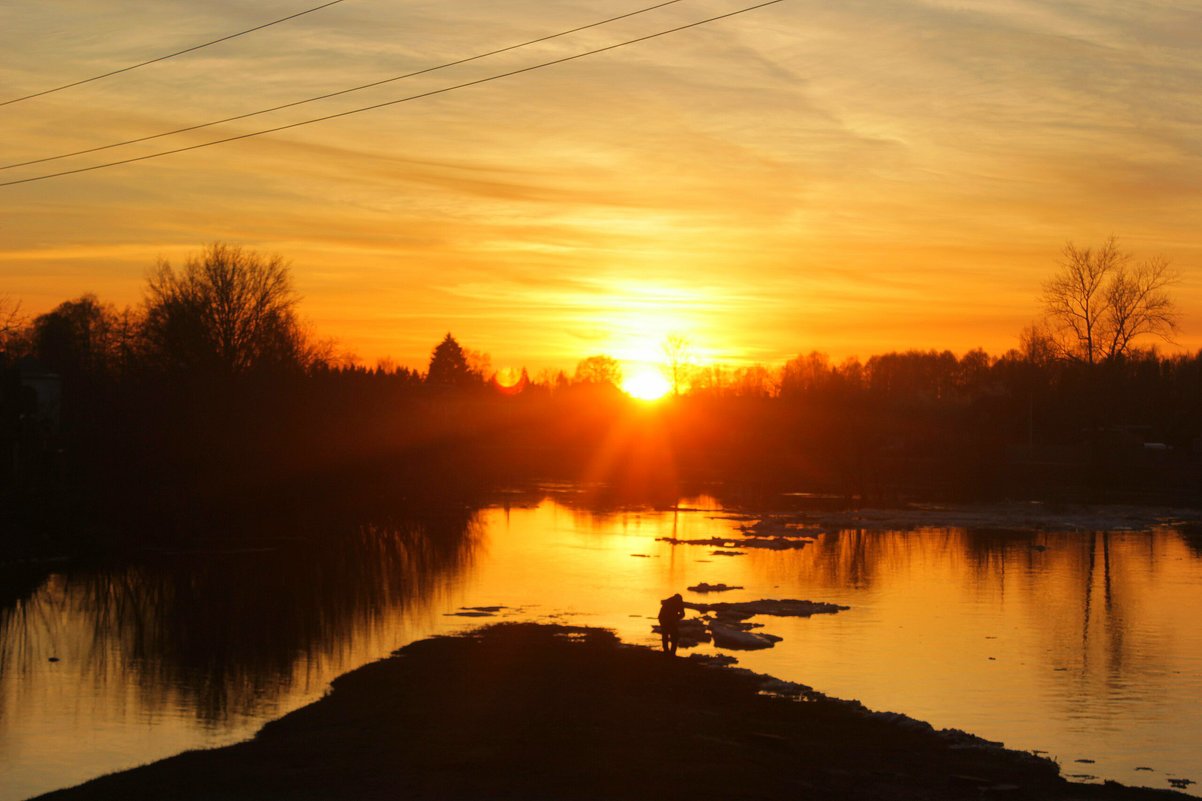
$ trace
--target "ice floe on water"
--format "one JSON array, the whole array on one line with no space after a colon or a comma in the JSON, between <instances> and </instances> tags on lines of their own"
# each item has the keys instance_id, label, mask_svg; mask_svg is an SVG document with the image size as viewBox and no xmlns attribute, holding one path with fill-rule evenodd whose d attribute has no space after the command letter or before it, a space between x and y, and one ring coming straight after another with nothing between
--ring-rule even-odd
<instances>
[{"instance_id":1,"label":"ice floe on water","mask_svg":"<svg viewBox=\"0 0 1202 801\"><path fill-rule=\"evenodd\" d=\"M676 546L683 545L705 546L723 550L739 548L777 550L785 550L798 549L804 547L814 540L814 536L799 537L791 534L775 536L745 536L725 537L715 536L707 538L693 539L684 539L669 537L662 537L657 540Z\"/></svg>"},{"instance_id":2,"label":"ice floe on water","mask_svg":"<svg viewBox=\"0 0 1202 801\"><path fill-rule=\"evenodd\" d=\"M709 624L709 631L716 647L733 650L755 650L773 647L776 642L780 642L783 638L770 634L753 632L745 630L740 626L732 625L712 620Z\"/></svg>"},{"instance_id":3,"label":"ice floe on water","mask_svg":"<svg viewBox=\"0 0 1202 801\"><path fill-rule=\"evenodd\" d=\"M706 582L703 582L697 585L687 587L687 591L698 593L724 592L733 590L744 589L744 587L739 585L727 585L723 583L714 584L712 585Z\"/></svg>"},{"instance_id":4,"label":"ice floe on water","mask_svg":"<svg viewBox=\"0 0 1202 801\"><path fill-rule=\"evenodd\" d=\"M737 664L738 659L732 655L722 654L691 654L688 658L693 661L712 667L726 667L732 665Z\"/></svg>"},{"instance_id":5,"label":"ice floe on water","mask_svg":"<svg viewBox=\"0 0 1202 801\"><path fill-rule=\"evenodd\" d=\"M955 528L1025 532L1038 531L1151 531L1171 526L1202 525L1202 510L1117 506L1081 506L1017 502L982 505L912 505L896 508L864 508L795 512L762 515L740 514L718 515L711 518L732 521L730 535L693 539L662 537L657 540L675 546L700 546L710 548L709 556L742 556L753 550L787 551L804 548L822 535L851 530L913 530ZM1047 545L1035 543L1029 545L1033 551L1046 551Z\"/></svg>"},{"instance_id":6,"label":"ice floe on water","mask_svg":"<svg viewBox=\"0 0 1202 801\"><path fill-rule=\"evenodd\" d=\"M701 603L685 602L684 606L701 612L711 612L724 617L744 619L757 615L764 615L786 617L807 617L817 614L832 614L841 611L847 611L850 607L832 603L793 599L763 599L754 601Z\"/></svg>"},{"instance_id":7,"label":"ice floe on water","mask_svg":"<svg viewBox=\"0 0 1202 801\"><path fill-rule=\"evenodd\" d=\"M861 508L838 511L807 512L767 516L756 523L739 529L756 534L787 531L815 534L849 529L898 530L933 528L995 529L1021 531L1067 530L1086 531L1149 531L1168 526L1202 522L1202 510L1114 505L1091 506L1032 502L1016 502L982 505L913 505L902 508Z\"/></svg>"},{"instance_id":8,"label":"ice floe on water","mask_svg":"<svg viewBox=\"0 0 1202 801\"><path fill-rule=\"evenodd\" d=\"M783 617L807 617L817 614L830 614L850 609L849 607L831 603L794 599L760 599L755 601L702 603L684 601L685 608L703 613L700 617L682 620L679 625L678 645L682 648L693 647L703 642L712 642L715 647L731 650L756 650L772 647L783 638L764 632L752 631L763 627L762 623L748 622L749 618L759 615ZM661 626L653 625L652 632L661 633Z\"/></svg>"},{"instance_id":9,"label":"ice floe on water","mask_svg":"<svg viewBox=\"0 0 1202 801\"><path fill-rule=\"evenodd\" d=\"M510 609L510 607L499 605L483 606L461 607L456 611L452 612L444 613L444 616L469 617L494 617L504 610Z\"/></svg>"}]
</instances>

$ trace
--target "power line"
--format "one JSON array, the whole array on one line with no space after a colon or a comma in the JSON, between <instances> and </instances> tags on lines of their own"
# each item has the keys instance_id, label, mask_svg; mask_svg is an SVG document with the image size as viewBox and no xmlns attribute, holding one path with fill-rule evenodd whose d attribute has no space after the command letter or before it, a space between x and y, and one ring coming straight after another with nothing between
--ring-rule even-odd
<instances>
[{"instance_id":1,"label":"power line","mask_svg":"<svg viewBox=\"0 0 1202 801\"><path fill-rule=\"evenodd\" d=\"M746 13L779 3L785 0L768 0L761 3L684 25L599 48L499 74L385 102L302 121L198 144L86 167L69 170L0 183L0 187L23 184L138 162L260 136L352 115L429 97L526 73L639 43Z\"/></svg>"},{"instance_id":2,"label":"power line","mask_svg":"<svg viewBox=\"0 0 1202 801\"><path fill-rule=\"evenodd\" d=\"M210 41L122 68L16 98L0 102L0 107L61 91L123 73L192 52L285 22L343 2L345 0L332 0L321 5L269 22Z\"/></svg>"},{"instance_id":3,"label":"power line","mask_svg":"<svg viewBox=\"0 0 1202 801\"><path fill-rule=\"evenodd\" d=\"M456 66L558 38L679 3L684 0L667 0L655 5L509 46L401 75L364 84L350 88L251 112L159 133L57 155L0 166L0 171L19 167L48 162L143 142L236 121L351 93Z\"/></svg>"}]
</instances>

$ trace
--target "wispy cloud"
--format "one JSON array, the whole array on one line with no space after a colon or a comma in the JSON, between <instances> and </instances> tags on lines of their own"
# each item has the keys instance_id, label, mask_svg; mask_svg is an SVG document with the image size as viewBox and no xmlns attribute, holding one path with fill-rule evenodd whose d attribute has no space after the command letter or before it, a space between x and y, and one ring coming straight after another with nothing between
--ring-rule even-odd
<instances>
[{"instance_id":1,"label":"wispy cloud","mask_svg":"<svg viewBox=\"0 0 1202 801\"><path fill-rule=\"evenodd\" d=\"M1118 235L1141 253L1165 252L1189 275L1202 251L1195 224L1202 209L1202 66L1194 55L1202 12L1173 3L857 0L836 4L791 0L756 13L571 64L267 137L70 178L0 189L0 278L33 309L89 289L120 303L136 300L144 271L159 254L174 259L216 238L288 256L314 323L364 355L421 363L447 326L504 362L567 366L583 355L682 327L714 358L771 360L816 348L840 355L909 347L1006 348L1036 311L1035 295L1062 242ZM0 109L6 163L239 113L449 61L592 20L599 14L592 3L466 0L453 6L356 0L286 26L94 86ZM7 48L0 83L20 91L66 80L273 17L287 4L58 1L0 9ZM691 0L661 11L494 59L185 137L183 143L293 121L455 84L738 8L729 0ZM1180 286L1187 347L1202 347L1202 285Z\"/></svg>"}]
</instances>

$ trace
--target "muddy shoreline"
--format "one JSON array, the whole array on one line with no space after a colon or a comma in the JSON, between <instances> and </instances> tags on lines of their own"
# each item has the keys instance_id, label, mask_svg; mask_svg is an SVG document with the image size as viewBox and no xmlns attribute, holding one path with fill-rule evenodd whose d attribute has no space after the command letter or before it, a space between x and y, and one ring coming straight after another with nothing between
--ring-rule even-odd
<instances>
[{"instance_id":1,"label":"muddy shoreline","mask_svg":"<svg viewBox=\"0 0 1202 801\"><path fill-rule=\"evenodd\" d=\"M93 799L543 799L667 798L672 799L967 799L990 798L1071 799L1188 799L1173 791L1071 783L1062 778L1055 763L1021 752L1009 751L962 732L941 732L904 716L869 712L857 704L828 698L799 685L764 686L766 678L746 671L714 668L701 659L671 658L647 648L620 644L611 632L598 629L515 623L486 627L464 635L424 640L336 679L328 696L265 726L252 740L228 747L190 752L38 797L58 801Z\"/></svg>"}]
</instances>

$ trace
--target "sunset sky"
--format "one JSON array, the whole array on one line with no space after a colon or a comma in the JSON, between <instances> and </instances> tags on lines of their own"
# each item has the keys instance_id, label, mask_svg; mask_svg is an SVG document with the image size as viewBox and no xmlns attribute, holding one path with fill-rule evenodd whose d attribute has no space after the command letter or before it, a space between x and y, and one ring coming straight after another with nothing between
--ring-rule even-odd
<instances>
[{"instance_id":1,"label":"sunset sky","mask_svg":"<svg viewBox=\"0 0 1202 801\"><path fill-rule=\"evenodd\" d=\"M1039 291L1066 241L1093 245L1112 235L1137 256L1166 255L1178 270L1182 334L1169 350L1202 348L1202 6L1186 3L881 0L829 3L787 0L749 13L556 66L284 132L98 171L0 188L0 290L33 315L89 290L119 306L138 303L147 272L160 256L176 264L216 239L287 258L313 330L371 363L382 357L420 367L447 330L469 348L490 352L494 366L565 367L598 352L629 360L656 357L667 334L685 335L701 361L775 363L815 349L839 358L907 348L1006 351L1039 312ZM346 0L282 24L127 73L0 108L0 161L8 165L237 115L439 65L650 6L656 1ZM0 2L0 102L169 53L319 5L320 1L46 0L36 3ZM0 170L0 183L204 142L436 90L610 45L753 5L755 0L683 0L615 23L422 76L213 128L52 162Z\"/></svg>"}]
</instances>

